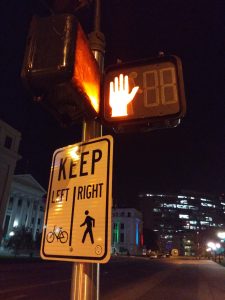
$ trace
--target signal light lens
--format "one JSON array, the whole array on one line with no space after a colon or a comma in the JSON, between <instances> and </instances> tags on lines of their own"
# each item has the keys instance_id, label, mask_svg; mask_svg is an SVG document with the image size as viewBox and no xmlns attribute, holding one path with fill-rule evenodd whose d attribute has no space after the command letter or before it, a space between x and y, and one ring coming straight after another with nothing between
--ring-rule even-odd
<instances>
[{"instance_id":1,"label":"signal light lens","mask_svg":"<svg viewBox=\"0 0 225 300\"><path fill-rule=\"evenodd\" d=\"M181 63L179 58L174 56L169 56L146 60L115 65L110 67L106 70L104 82L103 117L105 123L110 125L117 131L128 131L135 124L137 129L140 128L145 131L158 128L167 127L174 127L185 114L186 108L184 93L183 79Z\"/></svg>"}]
</instances>

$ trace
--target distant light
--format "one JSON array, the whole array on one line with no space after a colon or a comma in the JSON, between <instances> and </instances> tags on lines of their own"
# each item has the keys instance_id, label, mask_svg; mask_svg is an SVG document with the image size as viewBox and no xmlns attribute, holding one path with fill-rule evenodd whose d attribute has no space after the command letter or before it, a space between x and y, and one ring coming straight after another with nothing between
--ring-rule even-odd
<instances>
[{"instance_id":1,"label":"distant light","mask_svg":"<svg viewBox=\"0 0 225 300\"><path fill-rule=\"evenodd\" d=\"M9 236L14 236L15 234L14 230L13 232L12 230L9 234Z\"/></svg>"},{"instance_id":2,"label":"distant light","mask_svg":"<svg viewBox=\"0 0 225 300\"><path fill-rule=\"evenodd\" d=\"M215 243L213 242L208 242L207 245L208 247L214 250L216 247L215 248Z\"/></svg>"},{"instance_id":3,"label":"distant light","mask_svg":"<svg viewBox=\"0 0 225 300\"><path fill-rule=\"evenodd\" d=\"M115 232L116 236L115 241L117 243L119 243L119 227L120 223L118 222L119 223L114 223L116 224L116 228Z\"/></svg>"},{"instance_id":4,"label":"distant light","mask_svg":"<svg viewBox=\"0 0 225 300\"><path fill-rule=\"evenodd\" d=\"M190 224L197 224L197 221L193 220L192 221L191 219Z\"/></svg>"},{"instance_id":5,"label":"distant light","mask_svg":"<svg viewBox=\"0 0 225 300\"><path fill-rule=\"evenodd\" d=\"M216 247L217 249L221 248L221 244L220 243L216 243Z\"/></svg>"},{"instance_id":6,"label":"distant light","mask_svg":"<svg viewBox=\"0 0 225 300\"><path fill-rule=\"evenodd\" d=\"M80 158L80 147L78 146L76 146L70 149L68 155L69 153L69 155L73 160L78 161Z\"/></svg>"},{"instance_id":7,"label":"distant light","mask_svg":"<svg viewBox=\"0 0 225 300\"><path fill-rule=\"evenodd\" d=\"M225 239L225 232L218 232L217 235L220 239Z\"/></svg>"},{"instance_id":8,"label":"distant light","mask_svg":"<svg viewBox=\"0 0 225 300\"><path fill-rule=\"evenodd\" d=\"M189 215L185 214L179 214L179 218L182 219L189 219Z\"/></svg>"},{"instance_id":9,"label":"distant light","mask_svg":"<svg viewBox=\"0 0 225 300\"><path fill-rule=\"evenodd\" d=\"M13 227L17 227L19 223L18 220L14 220Z\"/></svg>"},{"instance_id":10,"label":"distant light","mask_svg":"<svg viewBox=\"0 0 225 300\"><path fill-rule=\"evenodd\" d=\"M221 248L221 244L219 243L209 242L208 241L207 246L213 250L215 250Z\"/></svg>"},{"instance_id":11,"label":"distant light","mask_svg":"<svg viewBox=\"0 0 225 300\"><path fill-rule=\"evenodd\" d=\"M139 225L137 221L136 226L136 244L138 247L139 243Z\"/></svg>"}]
</instances>

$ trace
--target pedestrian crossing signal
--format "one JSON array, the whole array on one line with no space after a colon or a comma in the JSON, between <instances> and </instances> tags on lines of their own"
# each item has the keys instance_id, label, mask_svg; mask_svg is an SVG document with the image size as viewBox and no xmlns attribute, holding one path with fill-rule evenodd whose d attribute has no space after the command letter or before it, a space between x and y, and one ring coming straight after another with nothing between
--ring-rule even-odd
<instances>
[{"instance_id":1,"label":"pedestrian crossing signal","mask_svg":"<svg viewBox=\"0 0 225 300\"><path fill-rule=\"evenodd\" d=\"M24 61L21 74L24 83L36 100L37 100L59 120L62 125L69 125L82 118L94 118L99 115L100 105L100 72L99 67L89 46L88 41L78 21L73 15L67 14L60 14L47 17L33 17L28 35Z\"/></svg>"},{"instance_id":2,"label":"pedestrian crossing signal","mask_svg":"<svg viewBox=\"0 0 225 300\"><path fill-rule=\"evenodd\" d=\"M164 56L141 61L118 64L110 67L105 71L104 86L104 95L102 111L103 119L105 123L112 127L118 132L132 131L134 130L147 131L159 128L163 128L174 127L179 124L180 120L184 115L186 110L182 70L181 62L179 58L175 56Z\"/></svg>"}]
</instances>

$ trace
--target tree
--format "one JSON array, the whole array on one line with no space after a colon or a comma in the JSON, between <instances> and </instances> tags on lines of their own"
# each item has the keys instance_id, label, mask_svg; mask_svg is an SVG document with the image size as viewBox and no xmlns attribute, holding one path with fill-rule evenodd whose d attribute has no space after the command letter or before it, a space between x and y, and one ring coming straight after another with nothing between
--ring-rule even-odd
<instances>
[{"instance_id":1,"label":"tree","mask_svg":"<svg viewBox=\"0 0 225 300\"><path fill-rule=\"evenodd\" d=\"M35 238L34 246L35 250L40 250L42 237L42 231L40 234L39 231L36 235L36 240Z\"/></svg>"},{"instance_id":2,"label":"tree","mask_svg":"<svg viewBox=\"0 0 225 300\"><path fill-rule=\"evenodd\" d=\"M25 226L21 226L23 227L17 227L14 231L14 235L10 237L9 242L8 240L7 248L8 248L14 251L15 257L19 252L20 250L31 251L33 248L33 241L32 234L29 228L25 228Z\"/></svg>"}]
</instances>

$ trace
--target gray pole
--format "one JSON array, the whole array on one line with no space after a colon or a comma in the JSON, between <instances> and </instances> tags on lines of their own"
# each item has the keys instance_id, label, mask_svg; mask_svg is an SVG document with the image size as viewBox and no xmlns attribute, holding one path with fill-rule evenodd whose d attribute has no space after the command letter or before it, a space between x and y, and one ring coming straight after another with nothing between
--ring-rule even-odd
<instances>
[{"instance_id":1,"label":"gray pole","mask_svg":"<svg viewBox=\"0 0 225 300\"><path fill-rule=\"evenodd\" d=\"M100 269L99 264L87 263L74 263L73 266L71 286L71 300L99 300L99 283ZM94 27L94 31L90 33L89 37L90 47L91 48L95 58L98 62L101 73L103 73L104 64L105 44L105 39L103 33L100 32L100 0L95 0L95 12ZM93 120L84 120L83 124L82 141L86 141L92 138L98 137L102 136L102 126L97 122Z\"/></svg>"}]
</instances>

